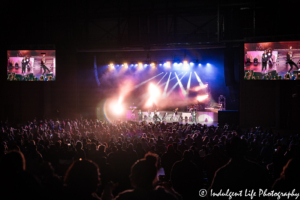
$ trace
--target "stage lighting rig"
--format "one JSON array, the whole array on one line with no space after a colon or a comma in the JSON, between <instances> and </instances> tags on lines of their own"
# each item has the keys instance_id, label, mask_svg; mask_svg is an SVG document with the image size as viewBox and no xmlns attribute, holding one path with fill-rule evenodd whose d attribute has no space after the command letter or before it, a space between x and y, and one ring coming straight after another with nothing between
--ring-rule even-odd
<instances>
[{"instance_id":1,"label":"stage lighting rig","mask_svg":"<svg viewBox=\"0 0 300 200\"><path fill-rule=\"evenodd\" d=\"M110 69L114 69L115 68L113 63L112 62L109 66Z\"/></svg>"},{"instance_id":2,"label":"stage lighting rig","mask_svg":"<svg viewBox=\"0 0 300 200\"><path fill-rule=\"evenodd\" d=\"M138 64L138 68L141 69L143 68L143 63L139 62Z\"/></svg>"}]
</instances>

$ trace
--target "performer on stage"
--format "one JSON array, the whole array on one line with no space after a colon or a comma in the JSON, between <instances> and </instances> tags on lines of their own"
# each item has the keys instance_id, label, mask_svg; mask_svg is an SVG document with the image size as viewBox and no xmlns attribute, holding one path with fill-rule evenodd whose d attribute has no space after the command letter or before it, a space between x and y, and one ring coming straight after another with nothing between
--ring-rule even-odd
<instances>
[{"instance_id":1,"label":"performer on stage","mask_svg":"<svg viewBox=\"0 0 300 200\"><path fill-rule=\"evenodd\" d=\"M26 57L26 67L29 68L28 71L30 68L30 58L28 57Z\"/></svg>"},{"instance_id":2,"label":"performer on stage","mask_svg":"<svg viewBox=\"0 0 300 200\"><path fill-rule=\"evenodd\" d=\"M22 60L22 76L24 72L25 75L27 60L26 62L26 58L25 56Z\"/></svg>"},{"instance_id":3,"label":"performer on stage","mask_svg":"<svg viewBox=\"0 0 300 200\"><path fill-rule=\"evenodd\" d=\"M160 121L162 120L158 117L157 110L154 111L153 121L157 122L156 121L158 120Z\"/></svg>"},{"instance_id":4,"label":"performer on stage","mask_svg":"<svg viewBox=\"0 0 300 200\"><path fill-rule=\"evenodd\" d=\"M132 112L131 115L131 120L134 120L132 119L136 120L135 113L135 108L133 108L131 112Z\"/></svg>"},{"instance_id":5,"label":"performer on stage","mask_svg":"<svg viewBox=\"0 0 300 200\"><path fill-rule=\"evenodd\" d=\"M299 70L298 66L293 62L292 57L292 51L289 51L287 54L287 62L290 66L290 71L289 69L288 73L291 74L291 70L293 69L293 65Z\"/></svg>"},{"instance_id":6,"label":"performer on stage","mask_svg":"<svg viewBox=\"0 0 300 200\"><path fill-rule=\"evenodd\" d=\"M166 120L167 114L167 112L163 115L162 119L163 120L161 121Z\"/></svg>"},{"instance_id":7,"label":"performer on stage","mask_svg":"<svg viewBox=\"0 0 300 200\"><path fill-rule=\"evenodd\" d=\"M138 113L139 117L139 120L142 121L142 111L140 109Z\"/></svg>"},{"instance_id":8,"label":"performer on stage","mask_svg":"<svg viewBox=\"0 0 300 200\"><path fill-rule=\"evenodd\" d=\"M267 50L264 50L264 53L262 55L262 74L264 69L265 69L265 73L267 73L267 65L268 59L269 59L267 54Z\"/></svg>"},{"instance_id":9,"label":"performer on stage","mask_svg":"<svg viewBox=\"0 0 300 200\"><path fill-rule=\"evenodd\" d=\"M272 52L272 51L273 50L269 49L267 54L268 58L268 63L269 65L273 65L273 59L272 56L273 58Z\"/></svg>"},{"instance_id":10,"label":"performer on stage","mask_svg":"<svg viewBox=\"0 0 300 200\"><path fill-rule=\"evenodd\" d=\"M151 118L151 112L152 111L148 110L148 120L152 119Z\"/></svg>"},{"instance_id":11,"label":"performer on stage","mask_svg":"<svg viewBox=\"0 0 300 200\"><path fill-rule=\"evenodd\" d=\"M189 112L192 113L193 109L194 109L193 106L190 106Z\"/></svg>"},{"instance_id":12,"label":"performer on stage","mask_svg":"<svg viewBox=\"0 0 300 200\"><path fill-rule=\"evenodd\" d=\"M45 54L44 53L41 61L41 66L44 70L43 75L45 74L46 70L50 73L50 70L46 67L45 62L46 62L45 58Z\"/></svg>"},{"instance_id":13,"label":"performer on stage","mask_svg":"<svg viewBox=\"0 0 300 200\"><path fill-rule=\"evenodd\" d=\"M177 110L178 112L178 108L177 108L173 111L174 113L173 121L174 120L176 119L178 122L178 115L177 117L178 113Z\"/></svg>"},{"instance_id":14,"label":"performer on stage","mask_svg":"<svg viewBox=\"0 0 300 200\"><path fill-rule=\"evenodd\" d=\"M192 122L198 123L197 122L197 114L195 109L193 109L192 116Z\"/></svg>"},{"instance_id":15,"label":"performer on stage","mask_svg":"<svg viewBox=\"0 0 300 200\"><path fill-rule=\"evenodd\" d=\"M181 121L182 123L183 119L182 112L179 117L179 121Z\"/></svg>"}]
</instances>

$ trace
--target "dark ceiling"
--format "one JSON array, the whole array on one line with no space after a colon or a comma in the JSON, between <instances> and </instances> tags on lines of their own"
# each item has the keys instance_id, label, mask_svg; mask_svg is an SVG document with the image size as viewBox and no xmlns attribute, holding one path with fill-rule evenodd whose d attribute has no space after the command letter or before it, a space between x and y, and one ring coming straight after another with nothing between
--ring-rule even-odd
<instances>
[{"instance_id":1,"label":"dark ceiling","mask_svg":"<svg viewBox=\"0 0 300 200\"><path fill-rule=\"evenodd\" d=\"M83 0L75 1L67 0L58 2L43 1L37 4L30 4L26 1L17 4L11 1L8 2L5 11L8 33L6 41L7 45L34 44L51 44L71 46L78 50L105 49L126 49L139 48L146 49L182 47L197 47L203 45L219 45L228 42L294 40L299 39L300 32L297 1L290 1L286 3L281 1L230 1L212 0L208 1L192 0L151 0L147 1L135 0Z\"/></svg>"}]
</instances>

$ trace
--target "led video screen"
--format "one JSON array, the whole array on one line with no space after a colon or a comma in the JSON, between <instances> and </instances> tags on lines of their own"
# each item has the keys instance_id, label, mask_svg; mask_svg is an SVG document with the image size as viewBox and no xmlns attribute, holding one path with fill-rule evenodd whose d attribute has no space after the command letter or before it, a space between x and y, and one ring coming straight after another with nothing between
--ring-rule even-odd
<instances>
[{"instance_id":1,"label":"led video screen","mask_svg":"<svg viewBox=\"0 0 300 200\"><path fill-rule=\"evenodd\" d=\"M244 43L244 79L247 80L300 80L300 41L290 41L288 42L275 42L253 43Z\"/></svg>"},{"instance_id":2,"label":"led video screen","mask_svg":"<svg viewBox=\"0 0 300 200\"><path fill-rule=\"evenodd\" d=\"M7 50L7 81L55 81L56 77L56 67L55 50Z\"/></svg>"}]
</instances>

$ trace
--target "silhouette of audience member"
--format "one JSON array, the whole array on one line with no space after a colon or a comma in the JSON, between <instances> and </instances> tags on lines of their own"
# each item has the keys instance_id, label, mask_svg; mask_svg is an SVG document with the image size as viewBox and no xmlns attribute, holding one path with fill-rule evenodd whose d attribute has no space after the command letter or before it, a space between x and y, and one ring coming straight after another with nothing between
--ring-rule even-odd
<instances>
[{"instance_id":1,"label":"silhouette of audience member","mask_svg":"<svg viewBox=\"0 0 300 200\"><path fill-rule=\"evenodd\" d=\"M41 198L41 191L40 184L36 178L36 177L29 173L25 171L26 169L26 164L24 156L21 152L17 151L11 151L3 156L0 162L0 184L1 186L0 199L12 200L31 199L35 200Z\"/></svg>"},{"instance_id":2,"label":"silhouette of audience member","mask_svg":"<svg viewBox=\"0 0 300 200\"><path fill-rule=\"evenodd\" d=\"M186 144L189 149L192 145L194 141L191 137L190 133L189 135L188 133L186 140Z\"/></svg>"},{"instance_id":3,"label":"silhouette of audience member","mask_svg":"<svg viewBox=\"0 0 300 200\"><path fill-rule=\"evenodd\" d=\"M41 164L39 171L39 180L41 181L42 189L42 193L47 195L46 199L52 200L58 198L62 192L63 184L63 182L60 177L55 174L52 166L51 163L47 162L45 162Z\"/></svg>"},{"instance_id":4,"label":"silhouette of audience member","mask_svg":"<svg viewBox=\"0 0 300 200\"><path fill-rule=\"evenodd\" d=\"M117 149L116 151L112 153L109 164L110 163L111 165L113 170L114 176L114 181L117 182L118 182L118 187L115 189L119 192L130 188L130 182L129 177L131 164L128 157L128 153L122 149L122 146L119 142L117 145Z\"/></svg>"},{"instance_id":5,"label":"silhouette of audience member","mask_svg":"<svg viewBox=\"0 0 300 200\"><path fill-rule=\"evenodd\" d=\"M273 191L274 189L274 192L292 192L295 188L297 193L298 190L299 192L300 185L300 181L299 183L300 177L300 170L299 172L300 166L300 159L298 158L293 158L295 159L290 159L286 165L284 167L279 179L276 180L272 188ZM289 199L286 197L281 197L281 199ZM277 197L275 198L276 197L272 198L269 199L277 199Z\"/></svg>"},{"instance_id":6,"label":"silhouette of audience member","mask_svg":"<svg viewBox=\"0 0 300 200\"><path fill-rule=\"evenodd\" d=\"M111 165L107 163L106 158L107 157L100 157L99 160L99 165L100 174L101 184L98 191L98 194L101 194L106 185L111 181L113 181L113 173Z\"/></svg>"},{"instance_id":7,"label":"silhouette of audience member","mask_svg":"<svg viewBox=\"0 0 300 200\"><path fill-rule=\"evenodd\" d=\"M98 187L100 183L99 173L99 169L97 165L93 162L89 160L83 160L79 161L75 161L69 168L66 173L64 178L64 182L66 187L65 195L63 199L78 200L93 200L100 199L96 193Z\"/></svg>"},{"instance_id":8,"label":"silhouette of audience member","mask_svg":"<svg viewBox=\"0 0 300 200\"><path fill-rule=\"evenodd\" d=\"M100 145L99 150L99 157L103 157L107 158L107 155L105 145Z\"/></svg>"},{"instance_id":9,"label":"silhouette of audience member","mask_svg":"<svg viewBox=\"0 0 300 200\"><path fill-rule=\"evenodd\" d=\"M42 164L43 160L42 155L37 151L37 147L35 143L35 141L30 141L30 142L27 149L29 150L25 153L26 163L26 167L27 171L32 172L30 173L36 174L38 170L39 165Z\"/></svg>"},{"instance_id":10,"label":"silhouette of audience member","mask_svg":"<svg viewBox=\"0 0 300 200\"><path fill-rule=\"evenodd\" d=\"M173 142L173 147L175 152L181 157L182 157L183 153L184 152L179 151L178 148L178 143L177 142Z\"/></svg>"},{"instance_id":11,"label":"silhouette of audience member","mask_svg":"<svg viewBox=\"0 0 300 200\"><path fill-rule=\"evenodd\" d=\"M174 190L180 194L182 196L183 200L188 199L195 199L199 198L199 196L198 192L201 187L201 178L198 167L191 161L192 157L191 152L190 152L186 150L183 155L183 159L179 161L175 162L175 163L172 168L171 173L171 180Z\"/></svg>"},{"instance_id":12,"label":"silhouette of audience member","mask_svg":"<svg viewBox=\"0 0 300 200\"><path fill-rule=\"evenodd\" d=\"M168 190L168 192L162 187L159 186L155 188L155 186L157 179L157 162L158 162L156 154L149 153L145 155L145 158L139 160L132 166L131 171L130 178L132 186L135 189L125 191L120 193L116 196L115 200L139 200L143 199L152 200L174 200L178 199L175 192L171 189ZM107 200L110 198L103 198L106 195L103 195L102 197L103 200ZM112 194L111 197L112 200Z\"/></svg>"},{"instance_id":13,"label":"silhouette of audience member","mask_svg":"<svg viewBox=\"0 0 300 200\"><path fill-rule=\"evenodd\" d=\"M91 160L97 164L99 165L99 161L100 155L98 150L97 152L97 147L95 143L92 143L90 146L90 150L88 150L87 155L87 159Z\"/></svg>"},{"instance_id":14,"label":"silhouette of audience member","mask_svg":"<svg viewBox=\"0 0 300 200\"><path fill-rule=\"evenodd\" d=\"M81 158L83 161L86 157L86 154L84 150L83 151L83 146L81 141L78 141L76 144L75 148L76 150L76 154L74 158L75 160L79 160Z\"/></svg>"},{"instance_id":15,"label":"silhouette of audience member","mask_svg":"<svg viewBox=\"0 0 300 200\"><path fill-rule=\"evenodd\" d=\"M128 162L131 167L138 159L138 156L136 152L133 148L133 144L131 142L128 146L127 150L128 156Z\"/></svg>"},{"instance_id":16,"label":"silhouette of audience member","mask_svg":"<svg viewBox=\"0 0 300 200\"><path fill-rule=\"evenodd\" d=\"M183 153L185 150L188 150L188 146L185 144L185 140L182 140L180 145L178 146L178 150Z\"/></svg>"},{"instance_id":17,"label":"silhouette of audience member","mask_svg":"<svg viewBox=\"0 0 300 200\"><path fill-rule=\"evenodd\" d=\"M283 168L287 162L288 161L284 155L285 152L282 147L279 146L277 149L276 153L275 151L272 159L272 163L271 163L267 165L267 169L271 171L273 174L275 179L279 178Z\"/></svg>"},{"instance_id":18,"label":"silhouette of audience member","mask_svg":"<svg viewBox=\"0 0 300 200\"><path fill-rule=\"evenodd\" d=\"M168 145L167 152L164 153L161 158L161 165L163 168L165 173L165 177L167 181L171 179L170 178L171 170L175 162L180 160L181 158L174 150L173 145Z\"/></svg>"},{"instance_id":19,"label":"silhouette of audience member","mask_svg":"<svg viewBox=\"0 0 300 200\"><path fill-rule=\"evenodd\" d=\"M145 149L143 148L141 143L137 143L136 152L138 156L138 160L139 159L145 158L144 157L146 153Z\"/></svg>"},{"instance_id":20,"label":"silhouette of audience member","mask_svg":"<svg viewBox=\"0 0 300 200\"><path fill-rule=\"evenodd\" d=\"M218 169L226 164L229 160L220 152L219 147L220 146L215 145L212 150L210 154L206 155L203 162L204 164L204 170L207 172L207 176L209 185L214 177L215 173Z\"/></svg>"},{"instance_id":21,"label":"silhouette of audience member","mask_svg":"<svg viewBox=\"0 0 300 200\"><path fill-rule=\"evenodd\" d=\"M215 198L218 199L227 199L229 197L211 196L211 191L212 189L215 193L219 193L221 189L224 193L228 189L233 192L238 192L246 188L249 190L255 189L253 190L257 191L260 189L268 189L267 178L266 172L257 164L249 161L244 158L247 149L247 145L246 141L241 139L237 136L235 136L230 140L228 145L226 145L226 149L228 154L231 159L226 165L222 167L216 172L212 183L208 191L209 199ZM257 195L256 198L262 198Z\"/></svg>"}]
</instances>

